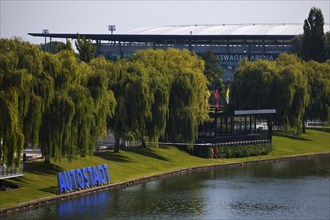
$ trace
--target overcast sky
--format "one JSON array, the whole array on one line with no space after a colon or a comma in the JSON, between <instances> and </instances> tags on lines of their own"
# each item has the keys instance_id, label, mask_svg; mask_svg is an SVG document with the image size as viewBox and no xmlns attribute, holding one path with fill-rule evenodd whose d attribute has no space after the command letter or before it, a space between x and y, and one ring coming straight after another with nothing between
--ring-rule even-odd
<instances>
[{"instance_id":1,"label":"overcast sky","mask_svg":"<svg viewBox=\"0 0 330 220\"><path fill-rule=\"evenodd\" d=\"M130 30L144 27L155 26L193 24L231 24L254 23L302 23L307 16L311 7L316 7L321 9L326 23L330 23L330 0L254 0L256 1L244 0L238 1L232 0L190 1L192 0L172 1L159 0L157 1L142 1L134 0L128 1L124 0L118 1L93 1L87 0L83 1L75 0L70 1L60 0L37 0L33 1L27 0L0 0L1 19L0 34L0 38L9 38L13 36L19 36L26 40L36 43L42 43L44 38L37 38L26 35L30 32L42 32L43 29L48 29L50 33L109 33L107 25L112 24L116 25L117 31L114 33L124 33Z\"/></svg>"}]
</instances>

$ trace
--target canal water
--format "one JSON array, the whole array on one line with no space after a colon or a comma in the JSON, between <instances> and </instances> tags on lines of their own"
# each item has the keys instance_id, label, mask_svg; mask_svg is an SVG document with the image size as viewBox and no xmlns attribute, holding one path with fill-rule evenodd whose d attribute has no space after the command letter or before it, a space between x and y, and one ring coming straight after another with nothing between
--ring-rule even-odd
<instances>
[{"instance_id":1,"label":"canal water","mask_svg":"<svg viewBox=\"0 0 330 220\"><path fill-rule=\"evenodd\" d=\"M222 167L175 176L126 188L107 191L49 205L24 212L12 213L1 217L2 220L9 219L86 219L90 220L107 219L329 219L330 215L330 162L328 158L320 158L304 160L294 160L282 162L266 162L241 166Z\"/></svg>"}]
</instances>

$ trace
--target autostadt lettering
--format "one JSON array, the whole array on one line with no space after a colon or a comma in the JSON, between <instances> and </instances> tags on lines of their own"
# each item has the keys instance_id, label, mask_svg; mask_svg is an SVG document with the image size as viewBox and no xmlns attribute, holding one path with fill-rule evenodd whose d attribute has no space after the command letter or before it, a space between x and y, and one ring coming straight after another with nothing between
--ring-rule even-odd
<instances>
[{"instance_id":1,"label":"autostadt lettering","mask_svg":"<svg viewBox=\"0 0 330 220\"><path fill-rule=\"evenodd\" d=\"M85 167L81 169L71 170L69 171L59 172L57 176L58 176L58 185L59 191L60 193L67 192L71 192L75 190L83 189L91 187L110 183L110 177L108 173L108 166L109 165L105 164L104 165L100 165L91 167Z\"/></svg>"},{"instance_id":2,"label":"autostadt lettering","mask_svg":"<svg viewBox=\"0 0 330 220\"><path fill-rule=\"evenodd\" d=\"M274 60L274 59L273 55L255 55L237 54L222 54L218 56L221 61L238 61L242 59L247 59L251 61L258 60Z\"/></svg>"}]
</instances>

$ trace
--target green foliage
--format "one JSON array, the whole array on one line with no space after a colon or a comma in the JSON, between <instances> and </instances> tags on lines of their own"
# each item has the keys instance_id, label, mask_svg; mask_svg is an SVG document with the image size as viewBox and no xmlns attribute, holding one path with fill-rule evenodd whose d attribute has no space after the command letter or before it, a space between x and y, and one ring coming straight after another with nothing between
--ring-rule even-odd
<instances>
[{"instance_id":1,"label":"green foliage","mask_svg":"<svg viewBox=\"0 0 330 220\"><path fill-rule=\"evenodd\" d=\"M151 50L139 51L129 60L120 60L115 64L113 78L118 79L110 86L113 90L118 104L113 119L110 123L110 127L114 132L116 139L116 151L119 150L119 139L134 141L140 141L143 147L147 140L157 143L160 137L164 137L191 143L196 139L198 128L198 124L208 118L208 110L205 102L206 92L206 79L203 73L203 61L199 59L196 55L186 50L170 49L166 51L158 50Z\"/></svg>"},{"instance_id":2,"label":"green foliage","mask_svg":"<svg viewBox=\"0 0 330 220\"><path fill-rule=\"evenodd\" d=\"M313 7L310 11L307 19L305 19L304 24L304 32L302 46L303 51L302 49L304 59L308 61L310 60L314 60L320 62L326 61L325 60L324 51L325 45L324 24L324 20L323 15L320 9Z\"/></svg>"},{"instance_id":3,"label":"green foliage","mask_svg":"<svg viewBox=\"0 0 330 220\"><path fill-rule=\"evenodd\" d=\"M313 61L305 63L305 72L308 78L308 82L309 86L310 102L306 110L305 119L317 119L325 121L329 121L330 119L330 62L320 63Z\"/></svg>"},{"instance_id":4,"label":"green foliage","mask_svg":"<svg viewBox=\"0 0 330 220\"><path fill-rule=\"evenodd\" d=\"M113 63L101 57L94 59L80 58L86 62L79 62L72 49L62 50L55 54L44 53L35 46L17 39L0 41L0 83L1 89L0 93L1 103L5 106L1 109L0 132L0 138L4 141L1 145L1 162L12 163L18 161L24 146L39 146L47 163L53 159L58 161L64 156L70 161L79 155L83 157L91 155L98 138L105 136L110 128L114 132L116 139L116 150L119 146L119 140L140 142L144 147L149 140L157 144L160 137L167 137L193 144L198 132L198 124L208 119L208 110L205 100L207 96L206 85L207 81L204 75L204 62L194 54L186 50L149 50L137 52L130 60L121 60ZM76 43L82 50L90 44L87 40L79 38Z\"/></svg>"},{"instance_id":5,"label":"green foliage","mask_svg":"<svg viewBox=\"0 0 330 220\"><path fill-rule=\"evenodd\" d=\"M80 60L89 63L94 57L95 50L92 44L91 40L87 39L84 37L81 38L79 34L78 35L77 39L75 42L76 49L78 50L79 54Z\"/></svg>"},{"instance_id":6,"label":"green foliage","mask_svg":"<svg viewBox=\"0 0 330 220\"><path fill-rule=\"evenodd\" d=\"M271 82L274 80L275 74L275 63L264 60L260 60L255 62L243 61L237 69L234 74L234 80L232 84L231 94L233 97L231 102L235 109L256 109L275 108L273 100L268 98L274 95L273 89L275 89Z\"/></svg>"},{"instance_id":7,"label":"green foliage","mask_svg":"<svg viewBox=\"0 0 330 220\"><path fill-rule=\"evenodd\" d=\"M212 149L211 147L201 146L194 146L193 149L192 154L203 158L211 158L212 156L211 151L212 153Z\"/></svg>"},{"instance_id":8,"label":"green foliage","mask_svg":"<svg viewBox=\"0 0 330 220\"><path fill-rule=\"evenodd\" d=\"M214 155L214 157L219 158L237 158L248 157L252 156L265 155L269 154L272 150L272 145L268 144L267 145L263 145L259 144L261 145L251 145L239 146L223 147L219 147L215 148Z\"/></svg>"},{"instance_id":9,"label":"green foliage","mask_svg":"<svg viewBox=\"0 0 330 220\"><path fill-rule=\"evenodd\" d=\"M208 94L206 87L207 83L206 77L203 73L204 69L203 61L195 55L186 50L178 51L180 50L169 49L167 53L170 70L173 76L171 84L169 107L169 117L166 129L166 138L171 137L172 140L183 141L189 143L193 143L198 133L198 124L199 124L209 119L207 103L205 101Z\"/></svg>"},{"instance_id":10,"label":"green foliage","mask_svg":"<svg viewBox=\"0 0 330 220\"><path fill-rule=\"evenodd\" d=\"M295 36L291 42L291 52L295 54L299 57L307 61L314 60L314 61L323 62L330 59L330 32L324 33L324 20L323 15L320 9L314 7L310 9L308 18L304 22L304 34Z\"/></svg>"},{"instance_id":11,"label":"green foliage","mask_svg":"<svg viewBox=\"0 0 330 220\"><path fill-rule=\"evenodd\" d=\"M96 142L100 136L104 136L107 132L107 118L113 116L116 103L113 92L107 88L109 83L108 73L111 63L101 58L96 59L89 65L83 62L79 63L72 49L62 50L56 54L44 53L39 50L37 46L32 45L19 39L14 38L10 40L0 39L0 100L1 104L0 135L1 142L0 149L0 161L12 166L14 162L19 163L23 147L32 146L40 146L46 162L52 159L60 160L65 155L70 161L78 155L84 156L92 154Z\"/></svg>"},{"instance_id":12,"label":"green foliage","mask_svg":"<svg viewBox=\"0 0 330 220\"><path fill-rule=\"evenodd\" d=\"M0 61L1 65L0 70L0 95L1 99L0 122L0 137L1 141L0 150L0 161L5 163L9 166L13 166L15 162L18 167L20 163L21 154L23 147L27 143L33 144L38 142L38 136L41 120L43 108L43 97L36 92L36 81L42 74L42 64L41 59L42 55L38 48L17 38L11 40L5 39L0 39Z\"/></svg>"},{"instance_id":13,"label":"green foliage","mask_svg":"<svg viewBox=\"0 0 330 220\"><path fill-rule=\"evenodd\" d=\"M223 72L221 68L220 67L220 60L212 51L208 51L202 54L201 55L201 56L205 63L205 69L204 73L210 85L218 85L220 84L222 80L221 80L223 76Z\"/></svg>"},{"instance_id":14,"label":"green foliage","mask_svg":"<svg viewBox=\"0 0 330 220\"><path fill-rule=\"evenodd\" d=\"M231 108L236 109L264 109L275 108L277 113L274 119L278 125L285 125L287 128L294 127L298 133L301 127L306 108L309 103L309 94L307 77L304 71L304 66L302 61L294 55L289 55L285 53L279 56L275 61L258 61L252 62L246 61L242 62L235 72L231 93Z\"/></svg>"},{"instance_id":15,"label":"green foliage","mask_svg":"<svg viewBox=\"0 0 330 220\"><path fill-rule=\"evenodd\" d=\"M248 157L252 156L265 155L269 154L272 150L272 146L269 144L265 145L246 145L238 146L218 147L214 147L214 153L213 158L239 158ZM194 155L205 158L211 158L212 156L212 147L200 146L194 146L193 151L193 155Z\"/></svg>"},{"instance_id":16,"label":"green foliage","mask_svg":"<svg viewBox=\"0 0 330 220\"><path fill-rule=\"evenodd\" d=\"M309 103L309 98L308 83L306 74L304 74L304 67L302 61L295 56L286 54L281 54L279 58L275 60L278 73L277 77L275 79L274 83L275 87L274 98L278 101L276 104L277 114L277 118L278 124L284 124L288 129L291 127L295 127L297 133L301 132L301 127L306 109Z\"/></svg>"},{"instance_id":17,"label":"green foliage","mask_svg":"<svg viewBox=\"0 0 330 220\"><path fill-rule=\"evenodd\" d=\"M68 47L67 49L67 44L66 44L62 42L57 41L53 41L45 44L40 44L40 48L42 51L54 53L58 53L59 51L69 49Z\"/></svg>"},{"instance_id":18,"label":"green foliage","mask_svg":"<svg viewBox=\"0 0 330 220\"><path fill-rule=\"evenodd\" d=\"M195 105L194 101L194 89L192 80L192 74L186 73L187 74L182 74L176 77L172 85L170 96L169 111L170 117L168 121L167 134L172 137L175 137L175 140L178 141L183 140L189 143L193 143L197 135L198 127L198 121L194 113L194 109L191 107Z\"/></svg>"},{"instance_id":19,"label":"green foliage","mask_svg":"<svg viewBox=\"0 0 330 220\"><path fill-rule=\"evenodd\" d=\"M325 52L324 50L325 58L326 60L330 60L330 32L326 32L328 33L325 33Z\"/></svg>"},{"instance_id":20,"label":"green foliage","mask_svg":"<svg viewBox=\"0 0 330 220\"><path fill-rule=\"evenodd\" d=\"M291 44L290 52L296 54L298 57L303 58L303 47L302 49L303 41L303 35L298 35L296 36L292 39Z\"/></svg>"}]
</instances>

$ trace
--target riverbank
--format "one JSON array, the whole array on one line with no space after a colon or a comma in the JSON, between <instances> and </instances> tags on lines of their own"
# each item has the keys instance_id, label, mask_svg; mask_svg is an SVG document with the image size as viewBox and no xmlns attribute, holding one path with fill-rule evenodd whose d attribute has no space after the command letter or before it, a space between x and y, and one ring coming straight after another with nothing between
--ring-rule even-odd
<instances>
[{"instance_id":1,"label":"riverbank","mask_svg":"<svg viewBox=\"0 0 330 220\"><path fill-rule=\"evenodd\" d=\"M329 157L330 150L329 141L330 135L328 129L318 130L308 129L307 133L298 138L281 134L274 135L273 146L273 151L268 155L255 157L228 159L205 159L192 156L174 147L166 147L142 149L137 149L134 151L122 151L118 154L115 154L110 151L95 154L94 156L87 158L82 158L69 164L68 161L64 160L57 164L47 165L40 162L34 162L26 164L24 177L17 178L12 181L22 186L22 188L3 192L1 192L0 202L1 206L0 213L2 213L29 208L47 203L65 199L69 199L80 195L110 188L124 187L155 179L201 169L207 169L211 167L230 165L237 165L253 163L261 161L270 161L297 158L305 158L319 156L325 156ZM108 163L112 184L98 188L94 188L86 191L79 191L74 193L62 195L55 195L57 187L56 175L57 171L74 169L82 167L94 165Z\"/></svg>"}]
</instances>

